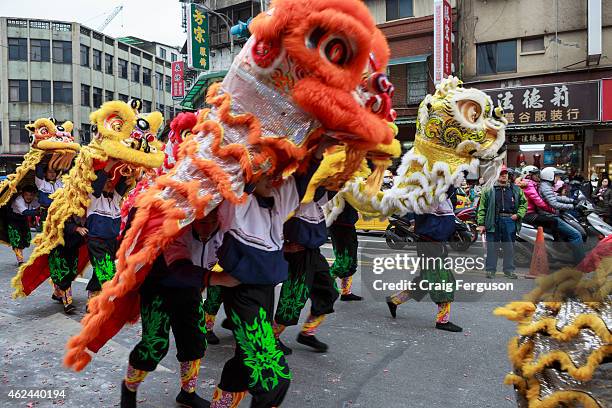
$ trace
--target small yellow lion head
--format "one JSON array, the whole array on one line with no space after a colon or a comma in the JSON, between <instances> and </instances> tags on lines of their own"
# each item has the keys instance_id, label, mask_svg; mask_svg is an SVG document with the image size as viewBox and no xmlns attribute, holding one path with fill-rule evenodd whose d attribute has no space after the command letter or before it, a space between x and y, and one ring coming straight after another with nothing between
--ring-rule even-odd
<instances>
[{"instance_id":1,"label":"small yellow lion head","mask_svg":"<svg viewBox=\"0 0 612 408\"><path fill-rule=\"evenodd\" d=\"M156 135L163 121L163 115L159 112L152 112L148 114L140 114L139 111L142 105L140 100L133 99L127 103L120 101L112 101L104 103L97 111L91 113L90 118L92 125L92 140L90 145L105 151L107 155L133 165L151 168L156 168L162 165L164 160L164 155L161 142L157 140Z\"/></svg>"},{"instance_id":2,"label":"small yellow lion head","mask_svg":"<svg viewBox=\"0 0 612 408\"><path fill-rule=\"evenodd\" d=\"M48 151L59 150L70 150L76 153L79 149L79 144L74 142L74 138L71 134L73 127L73 122L67 121L59 126L54 118L39 118L34 122L26 125L25 127L30 133L30 147Z\"/></svg>"}]
</instances>

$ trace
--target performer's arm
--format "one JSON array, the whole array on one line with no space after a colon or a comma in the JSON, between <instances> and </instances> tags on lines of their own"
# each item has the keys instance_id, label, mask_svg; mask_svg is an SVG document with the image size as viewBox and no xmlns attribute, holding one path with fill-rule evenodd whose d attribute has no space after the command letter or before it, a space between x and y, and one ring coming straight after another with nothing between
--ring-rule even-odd
<instances>
[{"instance_id":1,"label":"performer's arm","mask_svg":"<svg viewBox=\"0 0 612 408\"><path fill-rule=\"evenodd\" d=\"M95 181L94 181L92 185L93 189L92 193L94 197L99 198L101 195L105 184L108 178L108 174L102 169L100 169L95 172L95 173L97 177Z\"/></svg>"}]
</instances>

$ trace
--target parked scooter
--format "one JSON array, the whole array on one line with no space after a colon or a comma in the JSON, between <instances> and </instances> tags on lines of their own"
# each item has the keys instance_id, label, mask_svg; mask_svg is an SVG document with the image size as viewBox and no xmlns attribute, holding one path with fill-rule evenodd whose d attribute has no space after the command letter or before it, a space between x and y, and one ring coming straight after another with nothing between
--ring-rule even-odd
<instances>
[{"instance_id":1,"label":"parked scooter","mask_svg":"<svg viewBox=\"0 0 612 408\"><path fill-rule=\"evenodd\" d=\"M413 217L408 216L400 217L392 215L389 219L389 224L385 232L385 239L388 246L392 249L404 249L408 247L415 247L417 241L427 241L414 231ZM449 243L452 248L458 251L466 251L474 241L472 234L468 225L463 221L455 217L455 231Z\"/></svg>"}]
</instances>

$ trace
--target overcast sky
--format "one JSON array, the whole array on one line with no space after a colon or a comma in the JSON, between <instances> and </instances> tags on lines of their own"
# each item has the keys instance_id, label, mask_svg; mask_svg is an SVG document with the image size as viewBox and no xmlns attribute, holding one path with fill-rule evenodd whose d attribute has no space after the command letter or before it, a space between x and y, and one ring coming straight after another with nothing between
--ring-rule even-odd
<instances>
[{"instance_id":1,"label":"overcast sky","mask_svg":"<svg viewBox=\"0 0 612 408\"><path fill-rule=\"evenodd\" d=\"M54 20L75 21L95 29L100 26L116 6L123 4L124 8L107 27L104 31L105 34L115 37L133 35L148 40L156 41L170 45L182 46L186 35L181 27L181 6L178 0L0 0L0 16L36 18Z\"/></svg>"}]
</instances>

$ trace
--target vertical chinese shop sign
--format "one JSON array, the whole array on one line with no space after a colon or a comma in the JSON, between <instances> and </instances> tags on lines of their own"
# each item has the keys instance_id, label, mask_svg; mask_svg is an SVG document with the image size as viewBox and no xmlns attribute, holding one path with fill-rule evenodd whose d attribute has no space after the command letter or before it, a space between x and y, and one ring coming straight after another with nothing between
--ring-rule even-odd
<instances>
[{"instance_id":1,"label":"vertical chinese shop sign","mask_svg":"<svg viewBox=\"0 0 612 408\"><path fill-rule=\"evenodd\" d=\"M195 4L190 4L188 10L189 10L187 47L188 55L188 67L199 70L209 70L209 43L210 45L208 30L208 17L201 7Z\"/></svg>"},{"instance_id":2,"label":"vertical chinese shop sign","mask_svg":"<svg viewBox=\"0 0 612 408\"><path fill-rule=\"evenodd\" d=\"M183 98L185 94L184 71L184 61L175 61L171 63L172 71L172 98Z\"/></svg>"}]
</instances>

